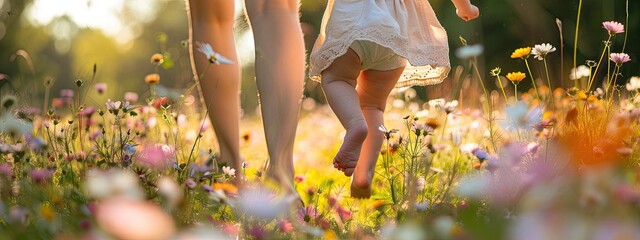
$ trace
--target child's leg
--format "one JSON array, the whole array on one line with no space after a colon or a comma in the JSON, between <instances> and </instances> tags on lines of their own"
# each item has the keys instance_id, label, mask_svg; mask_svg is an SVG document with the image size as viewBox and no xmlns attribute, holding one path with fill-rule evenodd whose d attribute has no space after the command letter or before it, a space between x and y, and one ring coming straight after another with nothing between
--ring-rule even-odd
<instances>
[{"instance_id":1,"label":"child's leg","mask_svg":"<svg viewBox=\"0 0 640 240\"><path fill-rule=\"evenodd\" d=\"M383 112L386 106L387 98L404 70L404 66L393 70L385 71L368 70L364 72L358 80L358 85L357 92L359 97L361 109L367 124L369 133L366 138L362 147L359 160L354 172L351 187L351 196L358 198L369 198L371 195L371 185L375 170L376 163L384 140L384 133L379 130L379 126L384 124Z\"/></svg>"},{"instance_id":2,"label":"child's leg","mask_svg":"<svg viewBox=\"0 0 640 240\"><path fill-rule=\"evenodd\" d=\"M256 46L256 80L259 93L263 122L270 161L267 176L293 190L294 167L293 162L293 150L303 89L305 69L305 58L303 36L300 26L298 8L299 0L245 0L246 8L253 32Z\"/></svg>"},{"instance_id":3,"label":"child's leg","mask_svg":"<svg viewBox=\"0 0 640 240\"><path fill-rule=\"evenodd\" d=\"M203 80L199 78L201 92L206 103L209 117L212 123L219 145L221 162L227 163L237 171L240 171L242 162L239 150L239 128L240 114L239 91L240 71L233 34L234 18L234 1L188 0L187 5L187 10L190 27L189 49L191 58L194 77L204 76ZM214 65L209 63L207 58L194 50L194 41L210 43L215 51L235 62L235 64Z\"/></svg>"},{"instance_id":4,"label":"child's leg","mask_svg":"<svg viewBox=\"0 0 640 240\"><path fill-rule=\"evenodd\" d=\"M360 110L359 98L355 89L357 80L360 73L360 60L357 54L353 50L349 49L346 53L335 60L327 69L322 72L322 85L327 100L330 106L346 130L346 134L339 150L334 159L334 166L345 172L345 175L351 176L360 154L362 144L367 135L367 127L366 122Z\"/></svg>"}]
</instances>

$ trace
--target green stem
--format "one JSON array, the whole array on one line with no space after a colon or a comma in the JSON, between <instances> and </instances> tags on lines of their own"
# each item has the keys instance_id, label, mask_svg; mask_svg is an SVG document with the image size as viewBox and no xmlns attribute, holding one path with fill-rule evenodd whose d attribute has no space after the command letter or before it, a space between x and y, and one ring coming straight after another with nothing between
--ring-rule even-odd
<instances>
[{"instance_id":1,"label":"green stem","mask_svg":"<svg viewBox=\"0 0 640 240\"><path fill-rule=\"evenodd\" d=\"M589 78L589 79L586 91L588 91L590 90L594 80L595 80L595 75L596 77L599 68L610 43L610 41L612 37L611 33L605 43L605 47L602 52L597 65L596 66L595 71L592 72L590 77Z\"/></svg>"},{"instance_id":2,"label":"green stem","mask_svg":"<svg viewBox=\"0 0 640 240\"><path fill-rule=\"evenodd\" d=\"M576 24L576 28L574 42L573 61L573 69L576 69L577 65L577 50L579 34L580 19L582 6L582 0L580 0L579 3L577 17ZM574 82L576 88L578 88L578 79L575 79Z\"/></svg>"},{"instance_id":3,"label":"green stem","mask_svg":"<svg viewBox=\"0 0 640 240\"><path fill-rule=\"evenodd\" d=\"M535 78L533 76L529 66L528 61L527 59L524 59L528 72L532 82L532 84L534 88L535 94L536 92L536 98L537 96L538 100L542 100L541 99L539 95L535 81Z\"/></svg>"},{"instance_id":4,"label":"green stem","mask_svg":"<svg viewBox=\"0 0 640 240\"><path fill-rule=\"evenodd\" d=\"M495 77L497 78L499 85L500 83L500 88L503 94L504 100L505 100L505 104L509 103L508 102L508 99L506 95L506 93L504 89L504 86L502 85L500 76L499 75Z\"/></svg>"},{"instance_id":5,"label":"green stem","mask_svg":"<svg viewBox=\"0 0 640 240\"><path fill-rule=\"evenodd\" d=\"M548 68L546 60L546 58L543 58L543 62L545 67L545 71L546 73L548 85L550 91L554 90L553 89L551 84L550 79Z\"/></svg>"},{"instance_id":6,"label":"green stem","mask_svg":"<svg viewBox=\"0 0 640 240\"><path fill-rule=\"evenodd\" d=\"M514 84L514 102L515 100L514 104L515 103L518 101L517 92L518 94L517 89L517 85L519 84Z\"/></svg>"},{"instance_id":7,"label":"green stem","mask_svg":"<svg viewBox=\"0 0 640 240\"><path fill-rule=\"evenodd\" d=\"M623 47L621 52L625 52L626 48L627 40L629 29L628 30L629 22L629 2L630 1L626 0L626 8L625 12L626 16L625 22L625 26L627 26L627 30L625 31L625 35L624 40Z\"/></svg>"}]
</instances>

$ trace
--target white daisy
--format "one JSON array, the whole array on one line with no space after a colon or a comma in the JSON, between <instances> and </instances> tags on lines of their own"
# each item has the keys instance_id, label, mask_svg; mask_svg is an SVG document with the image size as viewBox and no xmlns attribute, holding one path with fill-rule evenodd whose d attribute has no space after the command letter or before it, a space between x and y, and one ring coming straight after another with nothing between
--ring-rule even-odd
<instances>
[{"instance_id":1,"label":"white daisy","mask_svg":"<svg viewBox=\"0 0 640 240\"><path fill-rule=\"evenodd\" d=\"M197 50L203 53L211 63L213 63L217 65L224 64L234 64L234 62L218 53L214 51L210 44L208 43L204 43L196 42L197 48Z\"/></svg>"}]
</instances>

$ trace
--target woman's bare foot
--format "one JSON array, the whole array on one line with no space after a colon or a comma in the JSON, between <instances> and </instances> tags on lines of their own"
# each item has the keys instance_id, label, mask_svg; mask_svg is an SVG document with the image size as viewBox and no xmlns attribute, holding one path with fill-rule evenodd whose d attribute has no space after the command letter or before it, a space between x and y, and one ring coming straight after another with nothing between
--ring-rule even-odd
<instances>
[{"instance_id":1,"label":"woman's bare foot","mask_svg":"<svg viewBox=\"0 0 640 240\"><path fill-rule=\"evenodd\" d=\"M351 197L356 198L362 198L366 199L371 197L372 190L371 188L373 175L367 172L360 172L359 170L354 173L352 178L350 190L351 192Z\"/></svg>"},{"instance_id":2,"label":"woman's bare foot","mask_svg":"<svg viewBox=\"0 0 640 240\"><path fill-rule=\"evenodd\" d=\"M334 167L344 172L345 176L351 176L353 173L359 158L362 145L367 136L368 131L366 124L356 124L349 128L346 133L342 144L338 152L334 158Z\"/></svg>"}]
</instances>

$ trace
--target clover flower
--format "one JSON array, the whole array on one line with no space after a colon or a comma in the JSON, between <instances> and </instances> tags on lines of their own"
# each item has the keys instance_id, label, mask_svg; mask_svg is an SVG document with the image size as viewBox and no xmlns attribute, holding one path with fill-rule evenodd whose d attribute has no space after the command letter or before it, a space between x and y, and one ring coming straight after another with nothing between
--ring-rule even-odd
<instances>
[{"instance_id":1,"label":"clover flower","mask_svg":"<svg viewBox=\"0 0 640 240\"><path fill-rule=\"evenodd\" d=\"M610 56L610 60L617 64L617 65L621 65L631 60L628 54L624 53L611 53Z\"/></svg>"},{"instance_id":2,"label":"clover flower","mask_svg":"<svg viewBox=\"0 0 640 240\"><path fill-rule=\"evenodd\" d=\"M539 60L543 60L549 52L550 53L556 51L556 48L552 46L553 45L546 43L542 43L544 44L536 44L532 50L531 54L533 54L535 58Z\"/></svg>"},{"instance_id":3,"label":"clover flower","mask_svg":"<svg viewBox=\"0 0 640 240\"><path fill-rule=\"evenodd\" d=\"M234 64L234 62L218 53L214 51L210 44L206 43L205 44L198 42L196 43L197 47L197 50L201 52L206 56L210 63L213 63L217 65L226 64Z\"/></svg>"},{"instance_id":4,"label":"clover flower","mask_svg":"<svg viewBox=\"0 0 640 240\"><path fill-rule=\"evenodd\" d=\"M526 47L524 48L519 48L514 51L511 55L511 58L515 59L518 58L524 59L528 58L531 52L531 47Z\"/></svg>"},{"instance_id":5,"label":"clover flower","mask_svg":"<svg viewBox=\"0 0 640 240\"><path fill-rule=\"evenodd\" d=\"M612 21L606 21L602 23L604 29L606 29L610 35L614 35L619 33L623 33L624 31L624 25L618 22Z\"/></svg>"},{"instance_id":6,"label":"clover flower","mask_svg":"<svg viewBox=\"0 0 640 240\"><path fill-rule=\"evenodd\" d=\"M513 84L517 84L523 80L526 76L526 74L518 71L519 72L514 72L508 73L506 77L507 77L508 80L512 81Z\"/></svg>"}]
</instances>

